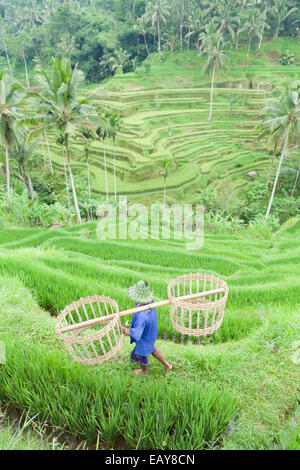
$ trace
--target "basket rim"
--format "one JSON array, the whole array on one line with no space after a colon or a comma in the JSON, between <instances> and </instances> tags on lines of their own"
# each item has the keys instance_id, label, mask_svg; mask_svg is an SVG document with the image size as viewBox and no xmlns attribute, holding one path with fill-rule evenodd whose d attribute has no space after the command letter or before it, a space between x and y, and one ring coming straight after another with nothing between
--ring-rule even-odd
<instances>
[{"instance_id":1,"label":"basket rim","mask_svg":"<svg viewBox=\"0 0 300 470\"><path fill-rule=\"evenodd\" d=\"M218 277L213 274L201 273L192 273L190 274L185 274L173 279L169 284L167 290L169 299L172 304L189 310L195 310L199 309L204 310L215 307L222 306L226 303L228 295L229 289L228 285L225 281ZM184 281L189 281L192 280L205 280L212 281L218 284L218 287L215 287L215 289L222 288L226 291L220 295L222 295L221 298L216 300L197 303L197 300L193 302L189 300L179 300L178 297L172 294L172 290L175 286Z\"/></svg>"},{"instance_id":2,"label":"basket rim","mask_svg":"<svg viewBox=\"0 0 300 470\"><path fill-rule=\"evenodd\" d=\"M119 307L116 301L108 296L98 295L90 296L83 298L77 299L79 300L73 302L65 307L56 318L56 327L55 329L57 334L63 335L59 330L63 328L62 321L66 316L68 314L75 310L79 307L86 305L92 304L96 302L102 302L111 304L115 309L115 313L116 317L119 317ZM105 315L102 317L105 318Z\"/></svg>"},{"instance_id":3,"label":"basket rim","mask_svg":"<svg viewBox=\"0 0 300 470\"><path fill-rule=\"evenodd\" d=\"M112 319L108 320L108 322L106 326L100 330L94 333L92 333L83 337L78 336L72 332L70 334L66 333L62 333L58 330L56 331L58 335L64 343L73 344L85 344L90 342L99 340L109 332L115 328L117 328L121 336L123 335L119 329L118 324L119 317L117 314L116 317ZM90 326L79 330L82 331L91 328Z\"/></svg>"}]
</instances>

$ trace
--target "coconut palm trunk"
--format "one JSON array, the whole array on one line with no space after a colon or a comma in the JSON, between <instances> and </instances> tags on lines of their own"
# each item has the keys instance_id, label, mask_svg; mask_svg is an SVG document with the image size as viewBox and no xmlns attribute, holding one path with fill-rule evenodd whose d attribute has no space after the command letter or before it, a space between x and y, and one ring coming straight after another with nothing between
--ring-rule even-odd
<instances>
[{"instance_id":1,"label":"coconut palm trunk","mask_svg":"<svg viewBox=\"0 0 300 470\"><path fill-rule=\"evenodd\" d=\"M7 61L9 70L10 72L11 77L13 77L11 65L9 55L7 49L5 41L4 43L4 47Z\"/></svg>"},{"instance_id":2,"label":"coconut palm trunk","mask_svg":"<svg viewBox=\"0 0 300 470\"><path fill-rule=\"evenodd\" d=\"M146 37L146 33L144 33L143 37L144 35L144 41L147 52L147 54L148 56L150 52L149 51L149 50Z\"/></svg>"},{"instance_id":3,"label":"coconut palm trunk","mask_svg":"<svg viewBox=\"0 0 300 470\"><path fill-rule=\"evenodd\" d=\"M106 195L106 200L110 199L109 198L108 190L108 186L107 169L106 152L106 147L105 140L103 141L104 151L104 163L105 179Z\"/></svg>"},{"instance_id":4,"label":"coconut palm trunk","mask_svg":"<svg viewBox=\"0 0 300 470\"><path fill-rule=\"evenodd\" d=\"M263 36L264 28L263 28L261 33L260 36L258 48L259 50L261 48Z\"/></svg>"},{"instance_id":5,"label":"coconut palm trunk","mask_svg":"<svg viewBox=\"0 0 300 470\"><path fill-rule=\"evenodd\" d=\"M272 158L271 164L267 180L266 187L269 187L270 182L272 174L273 174L274 165L274 161L276 153L277 148L277 144L275 144L274 147Z\"/></svg>"},{"instance_id":6,"label":"coconut palm trunk","mask_svg":"<svg viewBox=\"0 0 300 470\"><path fill-rule=\"evenodd\" d=\"M114 192L115 202L117 199L117 192L116 175L116 161L115 144L115 137L113 137L113 143L114 159Z\"/></svg>"},{"instance_id":7,"label":"coconut palm trunk","mask_svg":"<svg viewBox=\"0 0 300 470\"><path fill-rule=\"evenodd\" d=\"M44 140L42 137L41 141L42 139L42 152L43 156L44 168L46 168L46 160L45 151L44 144Z\"/></svg>"},{"instance_id":8,"label":"coconut palm trunk","mask_svg":"<svg viewBox=\"0 0 300 470\"><path fill-rule=\"evenodd\" d=\"M31 179L30 175L28 173L27 177L28 185L29 194L31 199L35 198L34 197L34 190Z\"/></svg>"},{"instance_id":9,"label":"coconut palm trunk","mask_svg":"<svg viewBox=\"0 0 300 470\"><path fill-rule=\"evenodd\" d=\"M23 54L23 60L25 68L25 73L27 85L28 88L30 88L29 80L28 71L27 63L26 58L24 52Z\"/></svg>"},{"instance_id":10,"label":"coconut palm trunk","mask_svg":"<svg viewBox=\"0 0 300 470\"><path fill-rule=\"evenodd\" d=\"M296 190L297 185L300 174L300 167L299 165L298 171L296 177L295 183L292 191L291 197L293 197Z\"/></svg>"},{"instance_id":11,"label":"coconut palm trunk","mask_svg":"<svg viewBox=\"0 0 300 470\"><path fill-rule=\"evenodd\" d=\"M281 23L281 21L278 21L274 37L274 39L277 39L278 37L280 27Z\"/></svg>"},{"instance_id":12,"label":"coconut palm trunk","mask_svg":"<svg viewBox=\"0 0 300 470\"><path fill-rule=\"evenodd\" d=\"M5 150L6 168L6 173L7 191L7 195L9 198L10 194L10 170L9 153L9 144L6 140L5 145Z\"/></svg>"},{"instance_id":13,"label":"coconut palm trunk","mask_svg":"<svg viewBox=\"0 0 300 470\"><path fill-rule=\"evenodd\" d=\"M86 162L87 170L88 188L88 196L89 200L88 209L88 218L92 220L91 205L91 186L90 177L89 158L89 150L87 146L85 149Z\"/></svg>"},{"instance_id":14,"label":"coconut palm trunk","mask_svg":"<svg viewBox=\"0 0 300 470\"><path fill-rule=\"evenodd\" d=\"M252 41L252 33L250 33L249 40L247 55L248 57L251 49Z\"/></svg>"},{"instance_id":15,"label":"coconut palm trunk","mask_svg":"<svg viewBox=\"0 0 300 470\"><path fill-rule=\"evenodd\" d=\"M238 51L239 45L239 36L237 32L236 37L236 39L235 50Z\"/></svg>"},{"instance_id":16,"label":"coconut palm trunk","mask_svg":"<svg viewBox=\"0 0 300 470\"><path fill-rule=\"evenodd\" d=\"M209 116L208 121L210 121L212 120L213 102L213 96L214 86L215 68L215 64L214 64L212 72L211 88L210 105L210 112Z\"/></svg>"},{"instance_id":17,"label":"coconut palm trunk","mask_svg":"<svg viewBox=\"0 0 300 470\"><path fill-rule=\"evenodd\" d=\"M68 135L66 135L65 140L65 145L67 160L67 162L69 174L71 185L73 195L73 199L75 207L76 214L77 220L79 224L82 224L82 221L78 204L77 196L74 181L71 165L69 149Z\"/></svg>"},{"instance_id":18,"label":"coconut palm trunk","mask_svg":"<svg viewBox=\"0 0 300 470\"><path fill-rule=\"evenodd\" d=\"M48 150L49 162L51 174L53 175L53 168L52 161L51 152L48 139L47 134L45 131L44 133L46 141L47 148Z\"/></svg>"},{"instance_id":19,"label":"coconut palm trunk","mask_svg":"<svg viewBox=\"0 0 300 470\"><path fill-rule=\"evenodd\" d=\"M157 23L158 39L158 49L160 56L161 54L161 44L160 29L160 25L159 16L157 16Z\"/></svg>"},{"instance_id":20,"label":"coconut palm trunk","mask_svg":"<svg viewBox=\"0 0 300 470\"><path fill-rule=\"evenodd\" d=\"M280 173L282 165L284 158L287 154L288 143L289 137L290 127L288 127L286 135L284 145L282 150L280 159L276 174L275 181L273 187L272 193L270 199L269 204L266 215L266 219L268 219L271 209L273 201L277 186Z\"/></svg>"},{"instance_id":21,"label":"coconut palm trunk","mask_svg":"<svg viewBox=\"0 0 300 470\"><path fill-rule=\"evenodd\" d=\"M190 36L191 28L189 25L187 40L187 51L191 50L190 49Z\"/></svg>"},{"instance_id":22,"label":"coconut palm trunk","mask_svg":"<svg viewBox=\"0 0 300 470\"><path fill-rule=\"evenodd\" d=\"M27 188L29 195L30 199L33 200L34 196L34 191L32 183L31 178L24 164L23 164L21 168L23 179Z\"/></svg>"},{"instance_id":23,"label":"coconut palm trunk","mask_svg":"<svg viewBox=\"0 0 300 470\"><path fill-rule=\"evenodd\" d=\"M64 165L65 181L66 187L67 197L68 205L69 210L71 206L70 201L69 189L67 173L67 169L65 163ZM64 156L64 151L63 153L63 158Z\"/></svg>"}]
</instances>

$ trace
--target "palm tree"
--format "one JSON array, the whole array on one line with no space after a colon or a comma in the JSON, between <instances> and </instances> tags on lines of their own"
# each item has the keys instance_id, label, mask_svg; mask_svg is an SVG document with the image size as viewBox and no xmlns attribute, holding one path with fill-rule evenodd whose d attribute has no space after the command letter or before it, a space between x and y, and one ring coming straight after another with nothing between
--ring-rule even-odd
<instances>
[{"instance_id":1,"label":"palm tree","mask_svg":"<svg viewBox=\"0 0 300 470\"><path fill-rule=\"evenodd\" d=\"M19 20L18 25L19 27L24 25L26 22L32 28L34 28L37 24L41 24L42 22L42 9L41 5L36 2L36 0L27 0L27 1L24 6L22 3L19 7L18 7L16 12Z\"/></svg>"},{"instance_id":2,"label":"palm tree","mask_svg":"<svg viewBox=\"0 0 300 470\"><path fill-rule=\"evenodd\" d=\"M104 164L105 180L106 196L106 200L108 200L109 199L108 184L107 170L106 151L106 144L105 142L106 138L110 136L109 131L109 130L103 127L99 127L96 131L96 133L101 140L102 138L103 144ZM109 115L105 116L108 117L108 116Z\"/></svg>"},{"instance_id":3,"label":"palm tree","mask_svg":"<svg viewBox=\"0 0 300 470\"><path fill-rule=\"evenodd\" d=\"M44 131L44 136L46 143L48 154L50 170L52 175L54 174L52 160L51 151L49 143L48 136L45 128Z\"/></svg>"},{"instance_id":4,"label":"palm tree","mask_svg":"<svg viewBox=\"0 0 300 470\"><path fill-rule=\"evenodd\" d=\"M236 22L235 41L235 48L237 52L239 48L239 38L240 34L244 32L247 27L246 21L246 17L245 13L241 12L239 13L237 17Z\"/></svg>"},{"instance_id":5,"label":"palm tree","mask_svg":"<svg viewBox=\"0 0 300 470\"><path fill-rule=\"evenodd\" d=\"M12 157L14 158L17 163L19 170L21 176L27 188L29 195L30 199L34 199L34 190L31 179L29 168L31 161L31 159L34 154L40 143L37 139L32 138L32 135L26 135L19 133L15 135L15 142L14 149L12 153Z\"/></svg>"},{"instance_id":6,"label":"palm tree","mask_svg":"<svg viewBox=\"0 0 300 470\"><path fill-rule=\"evenodd\" d=\"M271 10L272 16L274 16L277 22L277 24L276 29L274 34L274 38L277 39L282 22L286 20L292 14L297 11L297 7L294 7L290 8L288 4L287 0L275 0L273 8Z\"/></svg>"},{"instance_id":7,"label":"palm tree","mask_svg":"<svg viewBox=\"0 0 300 470\"><path fill-rule=\"evenodd\" d=\"M235 29L237 21L237 17L234 10L233 5L228 2L221 1L218 7L215 15L212 20L218 24L224 40L227 31L230 35L233 42L234 41L235 33Z\"/></svg>"},{"instance_id":8,"label":"palm tree","mask_svg":"<svg viewBox=\"0 0 300 470\"><path fill-rule=\"evenodd\" d=\"M125 50L121 49L117 50L112 54L112 53L105 54L99 64L104 66L105 72L112 74L116 73L118 70L120 73L124 73L124 69L129 65L130 54Z\"/></svg>"},{"instance_id":9,"label":"palm tree","mask_svg":"<svg viewBox=\"0 0 300 470\"><path fill-rule=\"evenodd\" d=\"M117 114L114 113L109 115L110 134L113 140L114 163L113 165L114 171L114 192L115 202L117 199L117 195L116 174L116 162L115 141L117 132L120 128L119 119Z\"/></svg>"},{"instance_id":10,"label":"palm tree","mask_svg":"<svg viewBox=\"0 0 300 470\"><path fill-rule=\"evenodd\" d=\"M207 61L203 69L203 75L211 74L211 86L210 107L210 111L208 121L212 121L213 100L213 96L215 73L221 70L226 68L229 64L229 59L224 50L225 43L222 35L220 31L214 32L214 24L211 22L206 28L205 33L201 37L202 40L201 53L207 55Z\"/></svg>"},{"instance_id":11,"label":"palm tree","mask_svg":"<svg viewBox=\"0 0 300 470\"><path fill-rule=\"evenodd\" d=\"M300 93L296 83L293 83L289 86L286 85L279 99L275 100L276 99L267 100L266 105L262 112L262 114L266 117L259 127L260 127L262 131L261 135L270 136L276 136L281 143L281 155L276 174L275 180L266 215L266 219L268 219L276 190L281 169L284 158L288 155L288 151L291 144L295 143L299 137L300 123Z\"/></svg>"},{"instance_id":12,"label":"palm tree","mask_svg":"<svg viewBox=\"0 0 300 470\"><path fill-rule=\"evenodd\" d=\"M200 46L200 35L203 30L204 30L205 24L205 15L203 11L203 10L198 9L192 13L188 18L188 25L189 31L185 36L188 40L189 41L191 37L195 35L195 45L197 50L199 50ZM189 46L189 42L188 43L188 48Z\"/></svg>"},{"instance_id":13,"label":"palm tree","mask_svg":"<svg viewBox=\"0 0 300 470\"><path fill-rule=\"evenodd\" d=\"M138 34L142 35L144 39L144 43L146 48L147 54L148 55L150 54L148 45L147 40L147 34L149 30L149 18L147 18L146 14L145 14L138 18L137 19L135 26L134 24L134 28L138 33Z\"/></svg>"},{"instance_id":14,"label":"palm tree","mask_svg":"<svg viewBox=\"0 0 300 470\"><path fill-rule=\"evenodd\" d=\"M267 189L269 187L270 183L274 168L274 164L275 158L277 154L278 145L279 145L278 139L276 135L273 136L274 145L272 154L272 158L268 175L266 185Z\"/></svg>"},{"instance_id":15,"label":"palm tree","mask_svg":"<svg viewBox=\"0 0 300 470\"><path fill-rule=\"evenodd\" d=\"M89 98L80 98L80 87L84 80L84 74L76 66L72 69L69 59L64 59L52 58L51 64L51 68L49 72L43 69L37 70L37 77L42 91L37 95L39 103L40 117L45 126L57 129L63 136L72 191L74 204L78 223L82 223L77 197L71 164L70 139L75 136L78 131L82 130L82 127L92 125L96 120L96 113L94 109L91 105Z\"/></svg>"},{"instance_id":16,"label":"palm tree","mask_svg":"<svg viewBox=\"0 0 300 470\"><path fill-rule=\"evenodd\" d=\"M5 73L0 73L0 135L1 141L5 148L6 173L7 191L7 196L10 197L10 166L9 153L13 146L14 140L15 139L17 123L24 117L21 110L24 103L25 94L21 85L9 75Z\"/></svg>"},{"instance_id":17,"label":"palm tree","mask_svg":"<svg viewBox=\"0 0 300 470\"><path fill-rule=\"evenodd\" d=\"M85 127L87 128L83 128L80 134L83 140L83 143L85 155L87 171L88 189L88 199L89 197L88 204L88 216L92 221L91 204L91 180L90 176L89 157L89 152L90 146L92 142L95 138L95 134L92 128L91 128Z\"/></svg>"},{"instance_id":18,"label":"palm tree","mask_svg":"<svg viewBox=\"0 0 300 470\"><path fill-rule=\"evenodd\" d=\"M297 172L295 181L291 195L291 197L293 197L297 187L298 179L299 181L300 171L300 164L297 171Z\"/></svg>"},{"instance_id":19,"label":"palm tree","mask_svg":"<svg viewBox=\"0 0 300 470\"><path fill-rule=\"evenodd\" d=\"M262 36L262 32L264 28L264 27L268 27L268 26L265 20L266 18L265 12L261 12L259 8L254 7L248 12L248 16L244 29L249 31L248 32L249 38L247 55L248 57L251 49L253 37L254 35L258 37L260 39Z\"/></svg>"},{"instance_id":20,"label":"palm tree","mask_svg":"<svg viewBox=\"0 0 300 470\"><path fill-rule=\"evenodd\" d=\"M56 13L57 9L60 4L60 0L44 0L42 6L41 14L42 22L46 24L50 24L52 19L52 16Z\"/></svg>"},{"instance_id":21,"label":"palm tree","mask_svg":"<svg viewBox=\"0 0 300 470\"><path fill-rule=\"evenodd\" d=\"M259 42L258 49L260 49L262 44L263 36L265 28L268 28L269 30L270 26L269 26L266 21L267 19L268 4L267 0L266 1L266 3L265 8L263 12L264 18L265 18L265 22L263 22L260 35L259 38Z\"/></svg>"},{"instance_id":22,"label":"palm tree","mask_svg":"<svg viewBox=\"0 0 300 470\"><path fill-rule=\"evenodd\" d=\"M11 52L12 56L23 61L25 70L25 74L27 86L28 89L30 86L28 72L28 67L26 57L26 50L30 45L30 36L27 31L24 30L14 35L11 39L9 45L9 51Z\"/></svg>"},{"instance_id":23,"label":"palm tree","mask_svg":"<svg viewBox=\"0 0 300 470\"><path fill-rule=\"evenodd\" d=\"M158 43L158 51L161 56L161 22L166 23L167 17L169 17L171 8L167 1L168 0L155 0L154 3L148 3L147 8L147 14L150 19L151 17L153 28L155 24L157 29Z\"/></svg>"},{"instance_id":24,"label":"palm tree","mask_svg":"<svg viewBox=\"0 0 300 470\"><path fill-rule=\"evenodd\" d=\"M0 17L0 34L1 42L2 42L5 53L9 71L12 78L13 75L12 72L12 69L9 55L7 47L7 29L6 27L5 20Z\"/></svg>"}]
</instances>

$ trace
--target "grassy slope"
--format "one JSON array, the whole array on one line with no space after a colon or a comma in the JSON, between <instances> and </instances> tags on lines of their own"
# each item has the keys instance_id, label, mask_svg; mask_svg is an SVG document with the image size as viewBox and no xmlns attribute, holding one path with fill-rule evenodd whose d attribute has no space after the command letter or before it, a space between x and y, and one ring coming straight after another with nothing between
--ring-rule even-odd
<instances>
[{"instance_id":1,"label":"grassy slope","mask_svg":"<svg viewBox=\"0 0 300 470\"><path fill-rule=\"evenodd\" d=\"M162 199L163 179L161 175L161 164L164 156L173 154L178 164L177 171L168 177L168 196L170 200L197 200L197 190L209 186L220 192L226 199L235 197L236 193L247 183L245 176L248 171L255 169L263 174L269 163L269 156L264 144L252 143L256 134L255 127L259 119L259 113L270 88L299 77L299 64L285 67L278 64L278 56L288 48L300 59L300 49L297 40L282 39L264 44L261 51L252 54L247 58L243 49L238 52L229 51L232 68L218 77L214 98L214 117L212 123L208 123L210 85L209 78L203 77L201 72L205 57L199 58L195 51L175 54L160 62L158 54L152 54L146 61L151 67L149 72L142 66L132 73L117 75L100 86L87 86L85 91L93 93L96 102L101 102L121 116L121 128L116 140L117 172L118 193L130 195L131 200L150 202L154 197ZM91 165L94 193L104 195L103 147L98 141L91 146ZM86 174L81 143L76 141L72 146L75 167L80 174ZM109 178L109 191L113 193L113 143L108 140L107 147ZM51 147L56 168L62 169L63 163L61 151L51 138ZM231 104L232 97L237 95L241 97L239 103ZM254 89L248 89L251 80Z\"/></svg>"},{"instance_id":2,"label":"grassy slope","mask_svg":"<svg viewBox=\"0 0 300 470\"><path fill-rule=\"evenodd\" d=\"M89 294L102 293L116 299L122 309L130 306L124 290L130 283L142 278L149 279L157 298L164 298L168 281L182 272L201 271L214 272L227 280L230 287L230 296L223 325L216 335L205 341L205 348L189 344L182 345L158 340L163 353L174 363L174 372L166 377L157 363L152 360L151 366L153 393L168 387L168 393L176 395L183 384L196 384L195 394L207 387L217 386L217 396L232 397L237 405L237 411L230 411L232 432L221 426L222 439L219 444L224 448L271 448L281 442L281 436L288 428L291 416L299 400L299 367L291 361L293 342L299 338L299 268L298 222L271 240L259 241L237 237L207 236L202 252L189 254L173 242L99 242L95 241L95 224L52 231L11 229L2 232L1 273L9 277L1 280L0 337L7 343L8 361L3 370L1 388L3 397L8 397L17 408L43 413L41 419L49 417L54 425L63 429L61 414L71 433L95 443L97 432L95 425L99 426L106 446L114 446L118 434L115 425L104 420L105 430L97 419L101 402L94 402L88 419L80 417L79 409L85 399L81 396L98 384L100 398L106 387L120 387L120 376L123 384L117 396L113 396L109 406L117 413L123 413L118 400L125 394L135 397L140 383L151 403L152 394L146 378L138 382L131 378L128 358L129 346L128 342L118 359L98 367L90 368L74 364L53 333L54 319L38 308L28 292L19 282L11 279L17 276L43 306L54 312L76 299ZM168 321L169 312L162 309L159 313L160 335L168 334L171 339L174 332ZM139 436L130 439L130 423L126 419L122 432L128 446L136 446ZM70 399L65 387L79 400L66 406ZM187 416L196 411L189 408L183 413ZM149 439L156 448L160 441ZM231 406L226 397L224 408ZM141 445L147 446L147 439L143 438ZM204 411L198 409L200 421ZM197 436L202 434L193 424ZM25 362L18 358L25 353ZM211 438L207 437L209 445L213 445ZM134 412L132 419L136 420L138 415ZM9 235L11 239L10 245L6 243ZM58 412L62 403L65 409ZM48 397L46 404L42 394Z\"/></svg>"}]
</instances>

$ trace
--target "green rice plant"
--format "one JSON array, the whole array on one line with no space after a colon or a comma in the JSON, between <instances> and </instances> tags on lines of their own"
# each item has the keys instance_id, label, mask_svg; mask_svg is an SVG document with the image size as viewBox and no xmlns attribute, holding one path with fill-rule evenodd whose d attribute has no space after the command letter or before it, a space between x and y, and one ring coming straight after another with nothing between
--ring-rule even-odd
<instances>
[{"instance_id":1,"label":"green rice plant","mask_svg":"<svg viewBox=\"0 0 300 470\"><path fill-rule=\"evenodd\" d=\"M220 396L217 390L213 388L200 391L196 384L190 384L188 392L182 383L176 385L175 390L168 385L158 388L156 384L151 384L147 389L147 393L143 390L139 391L139 395L135 397L138 410L138 416L136 416L136 409L133 405L127 406L128 434L124 435L125 440L129 446L141 449L160 449L183 450L188 449L192 450L201 449L208 443L213 443L220 437L235 412L235 400L227 396L220 400Z\"/></svg>"},{"instance_id":2,"label":"green rice plant","mask_svg":"<svg viewBox=\"0 0 300 470\"><path fill-rule=\"evenodd\" d=\"M15 422L8 418L5 413L0 412L0 450L61 450L63 447L53 438L52 442L48 439L44 439L43 437L45 433L45 426L40 423L38 427L35 422L35 430L30 427L36 417L30 418L28 413L24 416L22 415L19 421Z\"/></svg>"},{"instance_id":3,"label":"green rice plant","mask_svg":"<svg viewBox=\"0 0 300 470\"><path fill-rule=\"evenodd\" d=\"M30 296L23 291L21 300L16 292L13 299L18 300L13 307L17 324L17 333L12 340L11 333L16 328L14 323L9 325L10 316L1 311L0 336L5 342L7 350L7 363L2 366L0 380L0 399L8 399L17 408L25 410L32 415L38 413L40 420L49 420L61 433L65 430L90 442L94 442L99 438L108 448L113 448L121 437L130 448L179 448L176 439L169 442L168 436L177 421L181 420L181 414L190 416L214 413L217 408L225 408L234 412L236 405L234 400L230 398L228 402L215 388L212 394L195 386L187 392L186 383L176 380L171 387L166 383L157 389L157 383L137 382L129 376L120 377L109 367L104 366L101 371L91 367L84 367L71 361L57 339L53 337L52 320L45 318L39 318L40 314L23 312L24 302L31 303ZM209 430L204 429L207 441L217 433L221 433L226 421L221 420L217 426L219 430L210 424L218 421L205 419ZM34 324L38 317L40 322L35 324L34 338L32 335ZM194 445L200 447L200 439ZM191 402L193 395L195 401Z\"/></svg>"},{"instance_id":4,"label":"green rice plant","mask_svg":"<svg viewBox=\"0 0 300 470\"><path fill-rule=\"evenodd\" d=\"M291 422L287 431L281 433L279 442L278 446L280 450L300 450L300 411L299 407L298 407L292 417L292 422Z\"/></svg>"}]
</instances>

